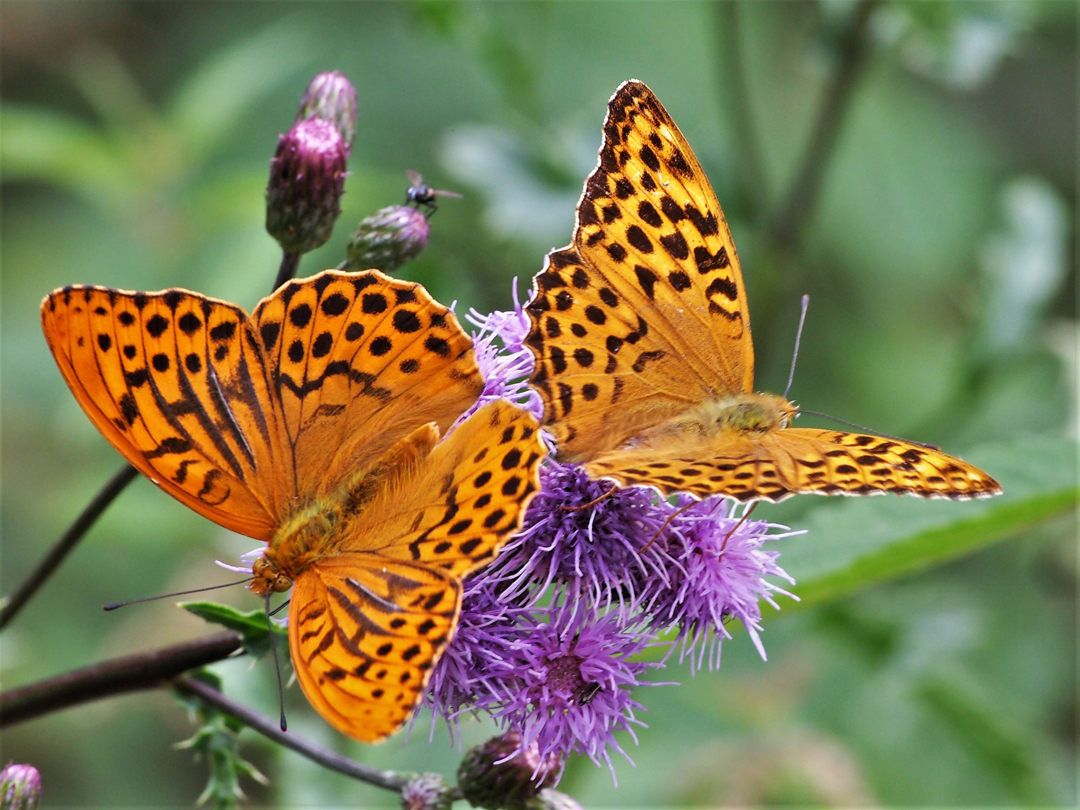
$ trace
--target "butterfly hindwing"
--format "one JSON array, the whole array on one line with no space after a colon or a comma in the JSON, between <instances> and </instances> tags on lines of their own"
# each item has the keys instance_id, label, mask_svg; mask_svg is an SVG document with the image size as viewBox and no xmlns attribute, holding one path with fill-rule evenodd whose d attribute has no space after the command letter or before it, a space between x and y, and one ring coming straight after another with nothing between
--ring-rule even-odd
<instances>
[{"instance_id":1,"label":"butterfly hindwing","mask_svg":"<svg viewBox=\"0 0 1080 810\"><path fill-rule=\"evenodd\" d=\"M536 419L527 412L503 399L485 405L451 431L405 478L385 488L361 517L347 547L377 550L386 556L431 565L459 577L491 561L502 544L519 528L527 504L539 488L539 464L547 454Z\"/></svg>"},{"instance_id":2,"label":"butterfly hindwing","mask_svg":"<svg viewBox=\"0 0 1080 810\"><path fill-rule=\"evenodd\" d=\"M310 279L286 284L257 307L253 317L272 374L277 383L288 439L295 457L295 491L303 498L323 495L337 487L348 475L374 461L392 444L431 420L443 431L474 402L482 387L470 340L450 310L437 303L419 284L389 278L378 271L347 274L328 270Z\"/></svg>"},{"instance_id":3,"label":"butterfly hindwing","mask_svg":"<svg viewBox=\"0 0 1080 810\"><path fill-rule=\"evenodd\" d=\"M295 581L290 604L290 648L298 681L310 702L328 722L344 733L363 742L376 742L390 735L407 721L423 694L432 667L452 635L460 605L460 582L444 571L367 552L346 552L306 571Z\"/></svg>"},{"instance_id":4,"label":"butterfly hindwing","mask_svg":"<svg viewBox=\"0 0 1080 810\"><path fill-rule=\"evenodd\" d=\"M893 493L960 500L989 497L1002 491L996 481L975 467L931 447L881 437L826 430L792 428L751 436L730 431L696 447L633 450L604 454L585 466L592 476L612 479L625 486L642 485L655 487L666 495L685 491L701 497L721 494L743 501L757 500L780 501L799 493L858 495Z\"/></svg>"},{"instance_id":5,"label":"butterfly hindwing","mask_svg":"<svg viewBox=\"0 0 1080 810\"><path fill-rule=\"evenodd\" d=\"M261 539L268 539L276 526L276 506L272 472L280 461L275 441L278 425L265 370L245 313L237 307L183 290L137 293L98 287L74 286L55 291L44 299L41 310L44 334L66 382L95 425L127 460L175 498L224 527Z\"/></svg>"}]
</instances>

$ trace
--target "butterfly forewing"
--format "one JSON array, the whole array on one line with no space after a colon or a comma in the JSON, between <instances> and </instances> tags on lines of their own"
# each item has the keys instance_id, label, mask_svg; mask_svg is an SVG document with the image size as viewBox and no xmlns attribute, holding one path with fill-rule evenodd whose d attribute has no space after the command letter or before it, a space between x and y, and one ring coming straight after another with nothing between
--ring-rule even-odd
<instances>
[{"instance_id":1,"label":"butterfly forewing","mask_svg":"<svg viewBox=\"0 0 1080 810\"><path fill-rule=\"evenodd\" d=\"M304 499L327 494L351 474L373 462L389 447L424 423L433 422L444 431L473 403L483 386L469 340L451 311L434 301L420 285L389 278L375 270L352 275L327 270L314 279L287 284L259 305L253 317L278 390L288 438L295 460L294 489Z\"/></svg>"},{"instance_id":2,"label":"butterfly forewing","mask_svg":"<svg viewBox=\"0 0 1080 810\"><path fill-rule=\"evenodd\" d=\"M598 167L587 180L578 209L574 245L549 255L528 308L532 326L527 342L538 361L532 381L545 400L545 418L559 443L559 457L565 460L583 460L615 447L638 430L661 421L716 394L751 390L753 379L753 352L746 301L737 255L720 207L694 154L655 96L641 82L627 82L618 89L609 103ZM612 409L619 410L620 419L609 419Z\"/></svg>"},{"instance_id":3,"label":"butterfly forewing","mask_svg":"<svg viewBox=\"0 0 1080 810\"><path fill-rule=\"evenodd\" d=\"M460 583L453 577L437 569L365 552L348 552L307 571L297 579L291 597L289 630L290 644L297 677L306 696L327 721L347 735L365 742L379 741L400 728L411 715L422 694L433 664L450 638L460 606Z\"/></svg>"},{"instance_id":4,"label":"butterfly forewing","mask_svg":"<svg viewBox=\"0 0 1080 810\"><path fill-rule=\"evenodd\" d=\"M181 289L148 294L82 286L65 288L48 295L42 305L43 331L65 380L95 425L126 459L174 497L224 527L261 539L268 539L275 527L278 508L273 485L273 470L282 463L274 440L278 426L264 367L243 310Z\"/></svg>"}]
</instances>

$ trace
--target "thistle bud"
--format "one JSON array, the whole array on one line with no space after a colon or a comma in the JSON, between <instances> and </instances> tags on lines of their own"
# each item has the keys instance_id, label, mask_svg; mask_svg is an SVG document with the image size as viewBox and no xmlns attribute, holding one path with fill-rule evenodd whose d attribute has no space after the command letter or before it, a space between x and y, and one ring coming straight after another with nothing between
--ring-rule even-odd
<instances>
[{"instance_id":1,"label":"thistle bud","mask_svg":"<svg viewBox=\"0 0 1080 810\"><path fill-rule=\"evenodd\" d=\"M41 780L37 769L30 765L20 764L8 764L0 773L0 810L34 810L38 807L41 797Z\"/></svg>"},{"instance_id":2,"label":"thistle bud","mask_svg":"<svg viewBox=\"0 0 1080 810\"><path fill-rule=\"evenodd\" d=\"M330 238L334 223L341 212L340 205L346 173L347 150L341 134L332 123L318 118L297 122L280 140L271 164L267 195L266 228L286 253L302 254L321 246Z\"/></svg>"},{"instance_id":3,"label":"thistle bud","mask_svg":"<svg viewBox=\"0 0 1080 810\"><path fill-rule=\"evenodd\" d=\"M360 222L349 243L347 250L347 259L341 269L353 272L369 269L377 269L389 274L418 256L426 245L430 227L425 216L415 207L397 205L381 209Z\"/></svg>"},{"instance_id":4,"label":"thistle bud","mask_svg":"<svg viewBox=\"0 0 1080 810\"><path fill-rule=\"evenodd\" d=\"M329 121L337 128L344 141L346 152L350 151L354 141L358 114L358 98L354 87L340 71L331 71L317 74L310 83L301 101L296 120L298 122L313 118Z\"/></svg>"},{"instance_id":5,"label":"thistle bud","mask_svg":"<svg viewBox=\"0 0 1080 810\"><path fill-rule=\"evenodd\" d=\"M521 734L511 731L468 750L457 772L459 790L471 805L491 809L526 810L542 790L556 784L561 773L561 764L554 754L542 760L535 745L521 750Z\"/></svg>"},{"instance_id":6,"label":"thistle bud","mask_svg":"<svg viewBox=\"0 0 1080 810\"><path fill-rule=\"evenodd\" d=\"M552 789L545 789L526 803L526 810L583 810L582 805L568 795Z\"/></svg>"},{"instance_id":7,"label":"thistle bud","mask_svg":"<svg viewBox=\"0 0 1080 810\"><path fill-rule=\"evenodd\" d=\"M403 810L449 810L453 802L452 791L446 784L442 776L434 773L424 773L413 776L401 791L401 805Z\"/></svg>"}]
</instances>

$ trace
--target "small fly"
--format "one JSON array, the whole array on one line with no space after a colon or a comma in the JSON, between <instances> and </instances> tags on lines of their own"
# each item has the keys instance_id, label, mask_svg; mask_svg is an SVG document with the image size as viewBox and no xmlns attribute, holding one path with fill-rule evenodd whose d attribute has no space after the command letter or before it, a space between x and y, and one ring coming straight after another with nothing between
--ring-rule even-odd
<instances>
[{"instance_id":1,"label":"small fly","mask_svg":"<svg viewBox=\"0 0 1080 810\"><path fill-rule=\"evenodd\" d=\"M437 211L436 197L462 198L461 194L453 191L433 189L423 181L422 176L416 171L409 169L406 172L411 184L407 192L406 204L413 203L418 209L423 208L425 216L429 217Z\"/></svg>"}]
</instances>

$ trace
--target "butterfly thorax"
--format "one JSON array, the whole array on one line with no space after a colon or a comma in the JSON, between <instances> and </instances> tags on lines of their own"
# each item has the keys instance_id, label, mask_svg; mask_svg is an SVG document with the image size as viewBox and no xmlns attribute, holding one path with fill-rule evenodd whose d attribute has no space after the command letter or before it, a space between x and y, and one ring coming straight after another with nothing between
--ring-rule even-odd
<instances>
[{"instance_id":1,"label":"butterfly thorax","mask_svg":"<svg viewBox=\"0 0 1080 810\"><path fill-rule=\"evenodd\" d=\"M321 558L332 552L335 535L339 535L343 517L342 504L318 501L284 522L271 540L264 555L253 564L254 580L247 586L255 593L262 596L269 591L283 592L289 589L297 577Z\"/></svg>"},{"instance_id":2,"label":"butterfly thorax","mask_svg":"<svg viewBox=\"0 0 1080 810\"><path fill-rule=\"evenodd\" d=\"M782 397L769 394L743 393L708 399L700 405L639 434L624 445L621 449L671 446L682 442L697 443L732 431L742 434L759 434L787 428L798 411L797 407Z\"/></svg>"}]
</instances>

